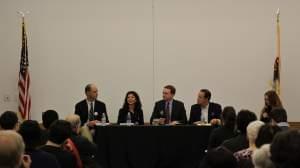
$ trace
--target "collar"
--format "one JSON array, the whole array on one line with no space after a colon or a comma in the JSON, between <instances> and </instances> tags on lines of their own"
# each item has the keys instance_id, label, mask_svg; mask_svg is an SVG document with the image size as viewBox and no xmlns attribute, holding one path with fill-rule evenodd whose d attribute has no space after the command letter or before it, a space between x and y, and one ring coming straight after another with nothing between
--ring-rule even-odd
<instances>
[{"instance_id":1,"label":"collar","mask_svg":"<svg viewBox=\"0 0 300 168\"><path fill-rule=\"evenodd\" d=\"M276 124L278 125L276 126L283 127L289 127L289 124L286 122L280 122Z\"/></svg>"},{"instance_id":2,"label":"collar","mask_svg":"<svg viewBox=\"0 0 300 168\"><path fill-rule=\"evenodd\" d=\"M90 102L87 98L86 100L87 104L93 103L94 104L95 104L95 100L91 101Z\"/></svg>"}]
</instances>

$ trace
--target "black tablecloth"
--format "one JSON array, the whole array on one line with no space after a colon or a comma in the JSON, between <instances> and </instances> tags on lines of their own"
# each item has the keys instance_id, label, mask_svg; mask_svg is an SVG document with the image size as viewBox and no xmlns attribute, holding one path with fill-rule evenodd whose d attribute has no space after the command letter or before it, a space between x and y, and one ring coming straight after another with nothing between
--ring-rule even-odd
<instances>
[{"instance_id":1,"label":"black tablecloth","mask_svg":"<svg viewBox=\"0 0 300 168\"><path fill-rule=\"evenodd\" d=\"M98 146L99 150L97 157L97 159L103 168L165 168L169 167L176 168L182 167L183 168L194 168L198 166L200 161L202 158L207 147L208 139L212 128L207 126L104 126L96 127L95 142Z\"/></svg>"}]
</instances>

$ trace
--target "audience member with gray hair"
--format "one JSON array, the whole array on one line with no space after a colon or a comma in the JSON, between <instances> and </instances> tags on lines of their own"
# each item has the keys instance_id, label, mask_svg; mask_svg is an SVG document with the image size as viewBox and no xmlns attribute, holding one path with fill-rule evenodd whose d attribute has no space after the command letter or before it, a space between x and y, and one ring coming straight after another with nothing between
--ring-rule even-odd
<instances>
[{"instance_id":1,"label":"audience member with gray hair","mask_svg":"<svg viewBox=\"0 0 300 168\"><path fill-rule=\"evenodd\" d=\"M31 164L31 161L30 156L24 155L25 147L22 137L19 134L14 131L0 131L0 167L3 168L20 168L21 166L25 168L29 168Z\"/></svg>"},{"instance_id":2,"label":"audience member with gray hair","mask_svg":"<svg viewBox=\"0 0 300 168\"><path fill-rule=\"evenodd\" d=\"M70 138L70 139L75 146L79 153L81 161L83 165L83 166L91 168L99 168L99 164L98 166L96 159L95 161L95 156L97 152L97 146L86 138L78 134L81 126L81 121L79 115L73 114L71 114L66 117L66 121L67 121L71 124L72 130L72 134Z\"/></svg>"},{"instance_id":3,"label":"audience member with gray hair","mask_svg":"<svg viewBox=\"0 0 300 168\"><path fill-rule=\"evenodd\" d=\"M234 154L238 162L238 167L241 168L252 168L254 167L252 163L252 153L256 150L256 146L255 143L259 130L264 124L264 122L260 121L257 120L250 123L247 127L247 135L249 143L249 147L246 149L239 151L235 153Z\"/></svg>"},{"instance_id":4,"label":"audience member with gray hair","mask_svg":"<svg viewBox=\"0 0 300 168\"><path fill-rule=\"evenodd\" d=\"M274 164L273 163L270 158L271 157L270 148L270 144L266 144L264 145L260 148L254 151L253 155L252 156L252 161L254 165L255 168L275 168Z\"/></svg>"}]
</instances>

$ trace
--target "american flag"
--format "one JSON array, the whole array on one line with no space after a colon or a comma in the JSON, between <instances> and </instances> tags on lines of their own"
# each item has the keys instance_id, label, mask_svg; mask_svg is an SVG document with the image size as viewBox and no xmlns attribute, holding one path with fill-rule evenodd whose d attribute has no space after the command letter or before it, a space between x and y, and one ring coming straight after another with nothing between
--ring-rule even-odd
<instances>
[{"instance_id":1,"label":"american flag","mask_svg":"<svg viewBox=\"0 0 300 168\"><path fill-rule=\"evenodd\" d=\"M18 85L19 93L19 105L18 107L21 114L21 116L23 120L30 119L31 97L30 96L29 90L30 86L30 78L29 71L28 66L29 68L28 56L27 37L25 28L25 24L24 17L22 19L22 46L21 51L20 68Z\"/></svg>"}]
</instances>

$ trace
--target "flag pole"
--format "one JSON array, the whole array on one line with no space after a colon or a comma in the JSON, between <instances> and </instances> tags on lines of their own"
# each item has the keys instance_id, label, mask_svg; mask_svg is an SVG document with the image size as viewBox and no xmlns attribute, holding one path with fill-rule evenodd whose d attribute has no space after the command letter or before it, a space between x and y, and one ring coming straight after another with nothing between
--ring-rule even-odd
<instances>
[{"instance_id":1,"label":"flag pole","mask_svg":"<svg viewBox=\"0 0 300 168\"><path fill-rule=\"evenodd\" d=\"M22 42L21 55L20 64L19 79L18 83L19 95L18 109L19 113L21 116L21 120L27 120L31 118L30 109L31 109L31 105L30 86L30 77L28 67L29 66L28 61L28 56L27 37L25 27L25 13L29 13L28 11L26 12L18 11L17 13L21 15L22 21Z\"/></svg>"},{"instance_id":2,"label":"flag pole","mask_svg":"<svg viewBox=\"0 0 300 168\"><path fill-rule=\"evenodd\" d=\"M276 38L277 36L276 43L276 49L277 47L276 53L276 57L278 60L278 75L279 79L275 82L279 82L275 85L277 85L276 90L277 94L280 95L281 93L281 46L280 29L280 10L278 7L276 14Z\"/></svg>"}]
</instances>

